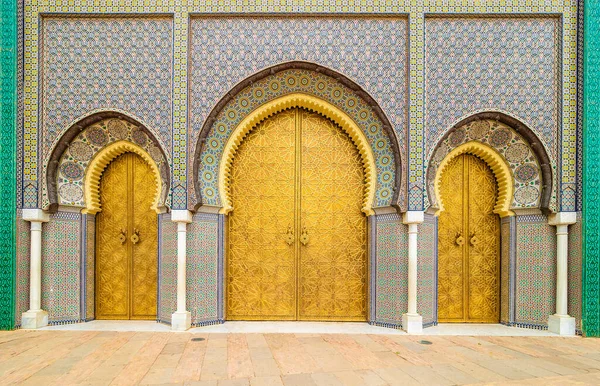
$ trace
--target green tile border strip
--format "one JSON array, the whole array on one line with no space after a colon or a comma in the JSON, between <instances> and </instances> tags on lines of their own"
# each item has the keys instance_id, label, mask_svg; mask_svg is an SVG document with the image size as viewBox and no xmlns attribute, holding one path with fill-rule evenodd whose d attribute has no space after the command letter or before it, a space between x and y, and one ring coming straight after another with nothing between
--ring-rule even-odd
<instances>
[{"instance_id":1,"label":"green tile border strip","mask_svg":"<svg viewBox=\"0 0 600 386\"><path fill-rule=\"evenodd\" d=\"M583 123L583 238L584 245L583 274L583 303L582 328L585 336L600 336L600 180L600 0L585 0L584 5L584 78Z\"/></svg>"},{"instance_id":2,"label":"green tile border strip","mask_svg":"<svg viewBox=\"0 0 600 386\"><path fill-rule=\"evenodd\" d=\"M17 2L13 0L0 0L0 122L0 220L0 330L13 329L15 320L16 232L16 154L17 80L16 76L17 68Z\"/></svg>"}]
</instances>

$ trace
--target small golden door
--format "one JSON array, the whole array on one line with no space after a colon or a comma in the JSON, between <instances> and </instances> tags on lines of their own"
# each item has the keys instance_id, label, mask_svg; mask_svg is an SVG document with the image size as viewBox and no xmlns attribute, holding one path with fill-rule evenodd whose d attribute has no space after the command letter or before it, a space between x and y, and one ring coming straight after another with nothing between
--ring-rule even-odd
<instances>
[{"instance_id":1,"label":"small golden door","mask_svg":"<svg viewBox=\"0 0 600 386\"><path fill-rule=\"evenodd\" d=\"M155 319L157 312L157 217L155 210L151 209L155 193L154 176L150 167L141 157L133 153L125 153L112 161L103 173L100 184L100 193L101 209L96 218L96 262L95 299L97 319Z\"/></svg>"},{"instance_id":2,"label":"small golden door","mask_svg":"<svg viewBox=\"0 0 600 386\"><path fill-rule=\"evenodd\" d=\"M445 210L439 215L438 230L438 313L440 322L484 322L499 323L499 286L500 230L499 217L493 212L498 194L497 182L490 167L481 159L473 155L465 154L451 160L441 175L440 196Z\"/></svg>"}]
</instances>

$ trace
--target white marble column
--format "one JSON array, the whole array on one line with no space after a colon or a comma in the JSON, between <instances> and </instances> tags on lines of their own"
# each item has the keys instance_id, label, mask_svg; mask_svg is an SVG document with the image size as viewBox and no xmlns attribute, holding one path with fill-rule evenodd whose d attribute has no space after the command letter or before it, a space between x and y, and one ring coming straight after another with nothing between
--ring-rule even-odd
<instances>
[{"instance_id":1,"label":"white marble column","mask_svg":"<svg viewBox=\"0 0 600 386\"><path fill-rule=\"evenodd\" d=\"M556 227L557 243L557 256L556 309L556 313L550 316L548 322L548 327L549 331L560 335L574 335L576 322L574 317L568 316L568 226L572 224L576 223L576 212L560 212L549 216L548 223Z\"/></svg>"},{"instance_id":2,"label":"white marble column","mask_svg":"<svg viewBox=\"0 0 600 386\"><path fill-rule=\"evenodd\" d=\"M175 331L185 331L191 327L191 313L186 310L186 252L187 224L192 222L192 213L187 210L173 210L171 213L171 220L177 223L177 308L176 312L172 314L171 329Z\"/></svg>"},{"instance_id":3,"label":"white marble column","mask_svg":"<svg viewBox=\"0 0 600 386\"><path fill-rule=\"evenodd\" d=\"M41 287L42 231L42 222L49 222L49 214L40 209L23 209L23 220L31 222L30 238L31 242L30 251L30 301L29 310L22 315L21 327L25 329L34 329L46 326L48 325L48 312L41 310Z\"/></svg>"},{"instance_id":4,"label":"white marble column","mask_svg":"<svg viewBox=\"0 0 600 386\"><path fill-rule=\"evenodd\" d=\"M402 329L409 333L422 333L423 328L422 317L417 312L417 283L418 229L418 224L422 223L424 219L424 212L420 211L408 211L403 214L403 223L408 225L408 312L402 315Z\"/></svg>"}]
</instances>

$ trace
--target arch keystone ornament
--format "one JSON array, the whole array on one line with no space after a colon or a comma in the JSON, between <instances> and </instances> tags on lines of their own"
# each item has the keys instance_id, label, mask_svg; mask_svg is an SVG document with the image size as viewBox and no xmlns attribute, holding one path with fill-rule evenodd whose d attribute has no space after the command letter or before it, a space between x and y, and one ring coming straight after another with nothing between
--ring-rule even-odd
<instances>
[{"instance_id":1,"label":"arch keystone ornament","mask_svg":"<svg viewBox=\"0 0 600 386\"><path fill-rule=\"evenodd\" d=\"M457 147L448 154L438 167L435 178L435 194L438 200L438 204L439 208L434 215L438 216L444 210L443 203L443 199L440 195L440 187L442 174L450 162L456 157L465 154L472 154L484 160L490 167L495 177L498 184L498 197L493 211L501 217L512 216L515 214L510 209L514 189L512 175L510 169L500 154L490 147L482 143L474 141L471 141Z\"/></svg>"},{"instance_id":2,"label":"arch keystone ornament","mask_svg":"<svg viewBox=\"0 0 600 386\"><path fill-rule=\"evenodd\" d=\"M140 156L150 167L154 176L154 185L155 189L154 200L151 208L160 214L158 205L160 197L160 183L161 179L159 170L156 164L150 155L142 148L130 142L122 140L114 143L106 147L99 152L90 163L85 178L84 188L85 204L85 208L81 213L88 214L95 214L101 211L100 194L99 190L102 173L113 159L127 152L131 152Z\"/></svg>"},{"instance_id":3,"label":"arch keystone ornament","mask_svg":"<svg viewBox=\"0 0 600 386\"><path fill-rule=\"evenodd\" d=\"M258 124L265 119L275 114L290 108L303 108L318 113L331 120L342 128L350 137L360 153L365 174L365 191L363 200L362 211L368 216L374 213L372 208L375 192L375 177L376 173L375 160L370 146L364 134L357 124L344 112L335 106L317 97L301 93L294 93L273 100L261 106L242 120L233 132L225 146L219 169L219 189L222 204L221 213L226 214L232 211L230 181L232 164L237 150L248 133Z\"/></svg>"}]
</instances>

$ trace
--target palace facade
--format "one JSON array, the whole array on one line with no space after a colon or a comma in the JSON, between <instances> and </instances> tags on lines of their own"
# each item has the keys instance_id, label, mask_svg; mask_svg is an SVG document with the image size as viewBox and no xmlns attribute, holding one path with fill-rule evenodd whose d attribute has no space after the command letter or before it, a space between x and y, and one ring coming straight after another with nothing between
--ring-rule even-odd
<instances>
[{"instance_id":1,"label":"palace facade","mask_svg":"<svg viewBox=\"0 0 600 386\"><path fill-rule=\"evenodd\" d=\"M12 192L3 204L9 206L3 263L2 327L38 328L48 324L83 323L96 319L147 319L169 324L176 330L236 320L360 321L415 332L439 323L494 323L552 331L559 334L596 333L598 302L585 297L584 290L597 291L597 271L587 271L583 243L583 2L571 1L265 1L73 1L21 1L3 10L3 31L14 32L2 44L14 44L13 147L3 147L4 158L14 154ZM14 16L13 30L4 15Z\"/></svg>"}]
</instances>

